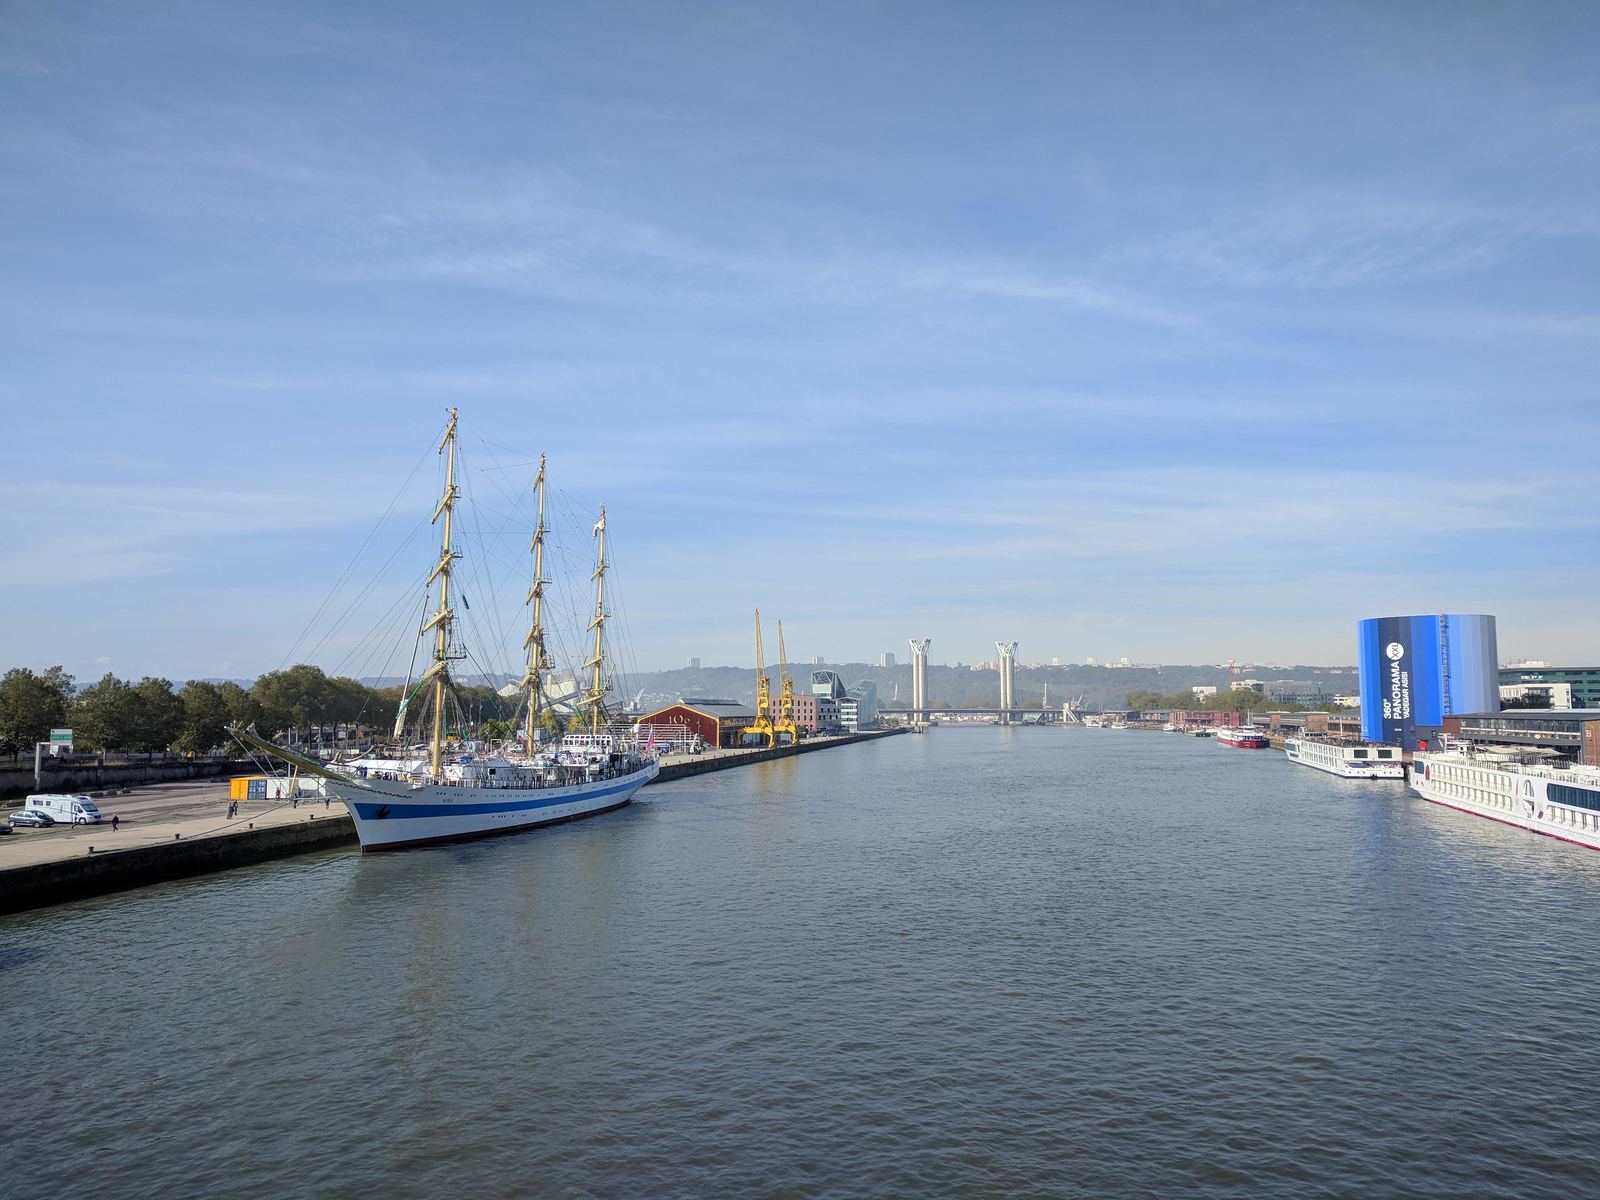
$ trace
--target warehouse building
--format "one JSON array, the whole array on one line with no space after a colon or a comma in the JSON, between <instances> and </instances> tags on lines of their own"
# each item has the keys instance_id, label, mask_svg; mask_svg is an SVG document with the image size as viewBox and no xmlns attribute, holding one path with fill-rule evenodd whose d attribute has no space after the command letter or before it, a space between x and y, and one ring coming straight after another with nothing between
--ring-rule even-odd
<instances>
[{"instance_id":1,"label":"warehouse building","mask_svg":"<svg viewBox=\"0 0 1600 1200\"><path fill-rule=\"evenodd\" d=\"M716 747L738 747L741 733L754 722L755 714L751 707L727 699L686 697L673 704L641 716L638 721L640 728L681 726L700 738L706 745Z\"/></svg>"}]
</instances>

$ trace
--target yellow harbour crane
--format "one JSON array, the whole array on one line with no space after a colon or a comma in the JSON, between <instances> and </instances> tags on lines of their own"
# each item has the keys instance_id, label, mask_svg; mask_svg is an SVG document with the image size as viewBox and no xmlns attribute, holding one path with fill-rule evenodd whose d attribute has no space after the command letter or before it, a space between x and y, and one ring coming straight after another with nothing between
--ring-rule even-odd
<instances>
[{"instance_id":1,"label":"yellow harbour crane","mask_svg":"<svg viewBox=\"0 0 1600 1200\"><path fill-rule=\"evenodd\" d=\"M766 672L759 609L755 609L755 634L757 679L755 720L745 732L745 741L759 739L768 749L775 745L775 733L772 717L770 676Z\"/></svg>"},{"instance_id":2,"label":"yellow harbour crane","mask_svg":"<svg viewBox=\"0 0 1600 1200\"><path fill-rule=\"evenodd\" d=\"M779 670L781 686L779 713L773 725L775 742L780 745L791 745L798 742L799 734L794 715L794 693L793 684L787 669L787 659L781 619L778 623L779 653Z\"/></svg>"}]
</instances>

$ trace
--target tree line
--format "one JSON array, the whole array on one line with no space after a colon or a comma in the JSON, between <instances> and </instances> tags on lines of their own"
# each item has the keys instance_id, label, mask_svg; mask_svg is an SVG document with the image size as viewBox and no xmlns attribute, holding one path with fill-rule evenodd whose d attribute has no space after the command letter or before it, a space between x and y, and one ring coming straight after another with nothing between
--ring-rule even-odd
<instances>
[{"instance_id":1,"label":"tree line","mask_svg":"<svg viewBox=\"0 0 1600 1200\"><path fill-rule=\"evenodd\" d=\"M0 753L14 757L32 753L36 743L48 740L51 728L72 728L77 750L205 754L230 746L229 724L252 726L267 737L313 740L315 732L337 726L353 727L358 738L390 733L404 688L397 686L377 688L348 677L327 677L319 667L303 664L263 675L247 688L232 682L188 681L177 687L169 679L147 676L133 683L109 674L81 689L61 665L37 673L27 668L13 668L0 677ZM515 701L505 702L491 686L456 686L456 697L471 734L505 737L514 718Z\"/></svg>"}]
</instances>

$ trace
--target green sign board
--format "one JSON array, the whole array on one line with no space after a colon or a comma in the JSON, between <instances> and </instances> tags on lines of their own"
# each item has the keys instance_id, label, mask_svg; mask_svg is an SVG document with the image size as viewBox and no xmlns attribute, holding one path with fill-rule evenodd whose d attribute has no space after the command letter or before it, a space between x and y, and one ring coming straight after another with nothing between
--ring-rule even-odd
<instances>
[{"instance_id":1,"label":"green sign board","mask_svg":"<svg viewBox=\"0 0 1600 1200\"><path fill-rule=\"evenodd\" d=\"M51 729L49 742L53 745L63 745L70 746L73 741L73 731L70 729Z\"/></svg>"}]
</instances>

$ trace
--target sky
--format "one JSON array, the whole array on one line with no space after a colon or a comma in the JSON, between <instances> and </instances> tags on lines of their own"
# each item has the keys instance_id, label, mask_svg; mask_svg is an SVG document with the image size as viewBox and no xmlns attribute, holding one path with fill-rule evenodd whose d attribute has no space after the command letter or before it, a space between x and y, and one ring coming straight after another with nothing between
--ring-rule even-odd
<instances>
[{"instance_id":1,"label":"sky","mask_svg":"<svg viewBox=\"0 0 1600 1200\"><path fill-rule=\"evenodd\" d=\"M1600 404L1600 13L1595 4L999 3L91 3L0 0L0 408L8 452L0 666L64 664L79 676L250 677L308 656L328 669L374 670L373 622L415 622L406 598L432 565L439 434L452 405L497 568L474 578L482 656L508 662L520 653L528 483L540 452L562 497L573 595L586 594L588 526L605 502L629 650L639 669L752 662L751 609L783 621L790 660L868 661L929 636L935 663L993 659L995 640L1018 641L1020 660L1352 663L1358 618L1443 610L1497 615L1501 657L1600 662L1600 507L1594 503Z\"/></svg>"}]
</instances>

